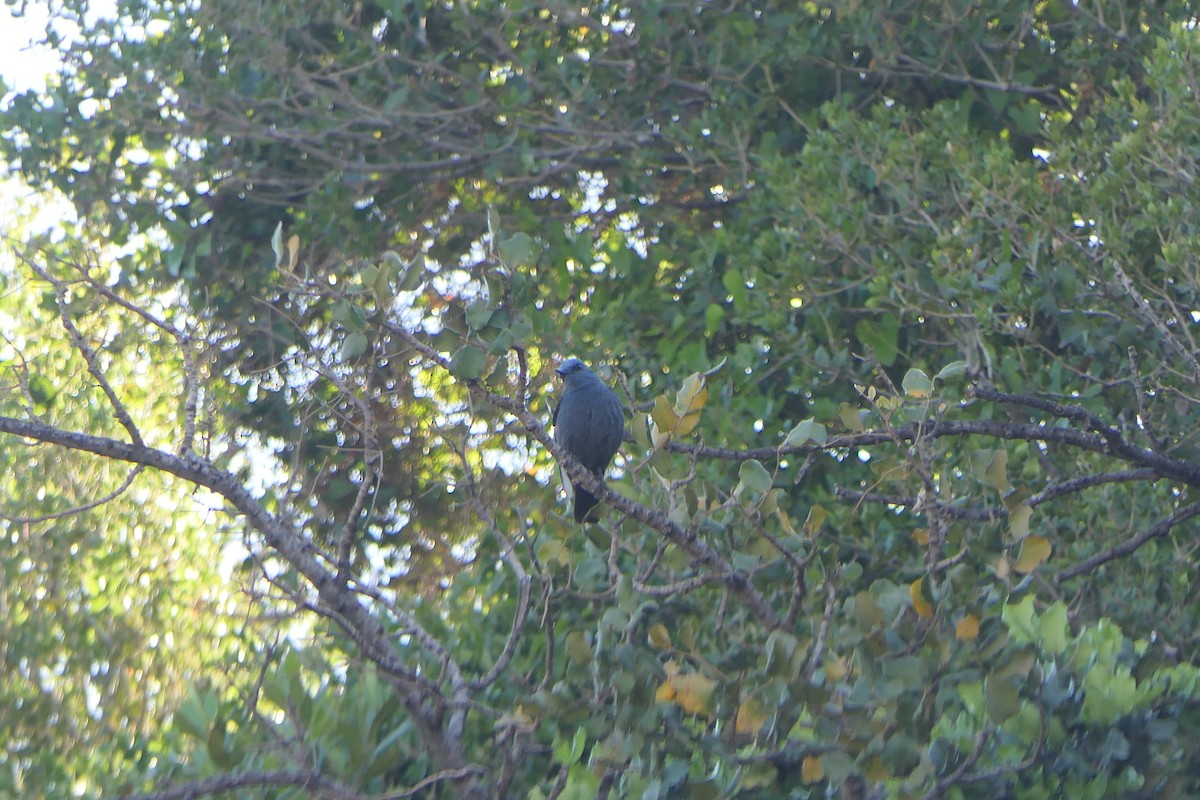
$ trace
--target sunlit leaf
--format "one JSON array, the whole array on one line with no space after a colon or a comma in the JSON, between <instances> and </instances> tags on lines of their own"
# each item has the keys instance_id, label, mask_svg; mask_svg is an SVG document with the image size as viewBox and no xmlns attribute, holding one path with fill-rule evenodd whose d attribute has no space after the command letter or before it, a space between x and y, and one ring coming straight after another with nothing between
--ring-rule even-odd
<instances>
[{"instance_id":1,"label":"sunlit leaf","mask_svg":"<svg viewBox=\"0 0 1200 800\"><path fill-rule=\"evenodd\" d=\"M956 623L955 634L957 639L967 641L975 639L978 635L980 626L980 620L973 614L967 614Z\"/></svg>"},{"instance_id":2,"label":"sunlit leaf","mask_svg":"<svg viewBox=\"0 0 1200 800\"><path fill-rule=\"evenodd\" d=\"M1020 552L1014 566L1014 570L1021 573L1031 572L1048 559L1052 551L1052 546L1047 538L1038 536L1028 536L1022 542Z\"/></svg>"},{"instance_id":3,"label":"sunlit leaf","mask_svg":"<svg viewBox=\"0 0 1200 800\"><path fill-rule=\"evenodd\" d=\"M1056 601L1041 615L1039 629L1041 645L1049 653L1055 655L1063 653L1068 645L1070 634L1066 604L1061 601Z\"/></svg>"},{"instance_id":4,"label":"sunlit leaf","mask_svg":"<svg viewBox=\"0 0 1200 800\"><path fill-rule=\"evenodd\" d=\"M656 701L674 701L685 713L700 716L706 716L711 712L712 700L717 682L699 673L682 673L675 662L668 662L666 666L667 677L656 693ZM663 688L669 685L669 689Z\"/></svg>"}]
</instances>

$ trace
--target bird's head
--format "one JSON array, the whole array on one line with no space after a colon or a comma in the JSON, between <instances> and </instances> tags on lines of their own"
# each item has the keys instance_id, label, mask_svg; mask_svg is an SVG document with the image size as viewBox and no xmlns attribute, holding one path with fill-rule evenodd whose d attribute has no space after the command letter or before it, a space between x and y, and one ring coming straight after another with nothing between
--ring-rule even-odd
<instances>
[{"instance_id":1,"label":"bird's head","mask_svg":"<svg viewBox=\"0 0 1200 800\"><path fill-rule=\"evenodd\" d=\"M555 371L559 375L567 381L571 376L581 374L589 371L584 363L577 358L572 357L563 362Z\"/></svg>"}]
</instances>

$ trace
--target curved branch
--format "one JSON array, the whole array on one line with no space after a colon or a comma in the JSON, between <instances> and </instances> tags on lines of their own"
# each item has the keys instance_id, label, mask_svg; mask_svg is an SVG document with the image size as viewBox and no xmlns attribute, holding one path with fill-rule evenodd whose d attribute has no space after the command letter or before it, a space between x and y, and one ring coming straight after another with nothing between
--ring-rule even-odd
<instances>
[{"instance_id":1,"label":"curved branch","mask_svg":"<svg viewBox=\"0 0 1200 800\"><path fill-rule=\"evenodd\" d=\"M318 593L319 600L342 625L346 632L393 682L414 719L422 728L427 744L443 749L434 754L435 760L450 768L462 767L462 755L455 749L448 749L436 721L446 702L436 683L416 669L408 666L395 653L387 630L358 599L354 591L343 584L319 559L316 546L298 530L266 510L234 476L192 453L177 455L142 445L56 428L42 423L0 416L0 432L109 458L152 467L213 491L246 517L249 524L264 536L268 545L303 575Z\"/></svg>"},{"instance_id":2,"label":"curved branch","mask_svg":"<svg viewBox=\"0 0 1200 800\"><path fill-rule=\"evenodd\" d=\"M1150 540L1166 535L1175 527L1200 514L1200 502L1196 502L1179 510L1174 514L1158 522L1129 539L1117 545L1057 573L1056 580L1060 582L1088 572L1109 561L1131 554Z\"/></svg>"}]
</instances>

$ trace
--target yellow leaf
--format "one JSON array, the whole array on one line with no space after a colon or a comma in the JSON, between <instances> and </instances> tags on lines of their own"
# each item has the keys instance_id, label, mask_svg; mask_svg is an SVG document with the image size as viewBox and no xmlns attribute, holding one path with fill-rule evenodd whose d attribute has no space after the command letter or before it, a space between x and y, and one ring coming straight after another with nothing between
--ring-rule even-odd
<instances>
[{"instance_id":1,"label":"yellow leaf","mask_svg":"<svg viewBox=\"0 0 1200 800\"><path fill-rule=\"evenodd\" d=\"M846 427L853 431L859 432L865 429L860 413L860 409L847 403L843 402L839 407L837 413L839 421Z\"/></svg>"},{"instance_id":2,"label":"yellow leaf","mask_svg":"<svg viewBox=\"0 0 1200 800\"><path fill-rule=\"evenodd\" d=\"M1020 552L1016 562L1013 567L1015 571L1022 573L1031 572L1048 559L1052 551L1052 547L1047 538L1038 536L1028 536L1023 540Z\"/></svg>"},{"instance_id":3,"label":"yellow leaf","mask_svg":"<svg viewBox=\"0 0 1200 800\"><path fill-rule=\"evenodd\" d=\"M931 617L933 611L932 606L922 593L923 578L919 578L910 585L910 596L913 604L913 608L920 617L927 618Z\"/></svg>"},{"instance_id":4,"label":"yellow leaf","mask_svg":"<svg viewBox=\"0 0 1200 800\"><path fill-rule=\"evenodd\" d=\"M660 449L670 438L670 434L660 429L656 424L651 429L651 439L653 447L656 450Z\"/></svg>"},{"instance_id":5,"label":"yellow leaf","mask_svg":"<svg viewBox=\"0 0 1200 800\"><path fill-rule=\"evenodd\" d=\"M1008 457L1006 449L997 449L993 454L985 473L988 482L996 489L1002 493L1007 491L1010 486L1007 476L1007 461Z\"/></svg>"},{"instance_id":6,"label":"yellow leaf","mask_svg":"<svg viewBox=\"0 0 1200 800\"><path fill-rule=\"evenodd\" d=\"M753 735L758 733L766 723L767 713L761 702L755 698L748 698L740 704L735 722L735 733Z\"/></svg>"},{"instance_id":7,"label":"yellow leaf","mask_svg":"<svg viewBox=\"0 0 1200 800\"><path fill-rule=\"evenodd\" d=\"M689 434L698 426L700 420L701 410L705 404L708 393L707 388L703 388L693 399L693 403L689 405L686 413L681 416L676 432L677 435L682 436Z\"/></svg>"},{"instance_id":8,"label":"yellow leaf","mask_svg":"<svg viewBox=\"0 0 1200 800\"><path fill-rule=\"evenodd\" d=\"M649 420L649 415L642 413L634 414L631 424L633 435L636 443L641 447L645 449L650 447Z\"/></svg>"},{"instance_id":9,"label":"yellow leaf","mask_svg":"<svg viewBox=\"0 0 1200 800\"><path fill-rule=\"evenodd\" d=\"M656 429L664 433L669 433L674 431L678 423L678 417L671 408L668 400L665 395L661 395L656 398L654 407L650 415L654 421Z\"/></svg>"},{"instance_id":10,"label":"yellow leaf","mask_svg":"<svg viewBox=\"0 0 1200 800\"><path fill-rule=\"evenodd\" d=\"M848 672L848 668L846 660L841 657L831 655L827 655L824 664L825 675L829 680L838 681L844 678Z\"/></svg>"},{"instance_id":11,"label":"yellow leaf","mask_svg":"<svg viewBox=\"0 0 1200 800\"><path fill-rule=\"evenodd\" d=\"M927 546L929 539L929 532L928 528L918 528L913 530L911 536L920 546Z\"/></svg>"},{"instance_id":12,"label":"yellow leaf","mask_svg":"<svg viewBox=\"0 0 1200 800\"><path fill-rule=\"evenodd\" d=\"M677 416L682 417L692 411L697 411L704 406L707 396L707 390L704 377L701 373L694 373L686 379L676 395L674 410Z\"/></svg>"},{"instance_id":13,"label":"yellow leaf","mask_svg":"<svg viewBox=\"0 0 1200 800\"><path fill-rule=\"evenodd\" d=\"M701 716L706 716L710 713L712 697L716 686L716 681L698 673L678 675L669 679L675 691L675 701L685 713Z\"/></svg>"},{"instance_id":14,"label":"yellow leaf","mask_svg":"<svg viewBox=\"0 0 1200 800\"><path fill-rule=\"evenodd\" d=\"M821 505L817 504L811 507L805 522L804 528L806 533L811 536L816 534L822 526L827 517L827 511Z\"/></svg>"},{"instance_id":15,"label":"yellow leaf","mask_svg":"<svg viewBox=\"0 0 1200 800\"><path fill-rule=\"evenodd\" d=\"M864 776L869 783L880 783L892 777L883 761L882 756L876 755L870 759L867 765Z\"/></svg>"},{"instance_id":16,"label":"yellow leaf","mask_svg":"<svg viewBox=\"0 0 1200 800\"><path fill-rule=\"evenodd\" d=\"M649 628L648 637L650 644L657 649L662 650L669 649L672 644L670 635L665 625L661 623L656 623Z\"/></svg>"},{"instance_id":17,"label":"yellow leaf","mask_svg":"<svg viewBox=\"0 0 1200 800\"><path fill-rule=\"evenodd\" d=\"M820 755L807 755L802 762L802 781L805 783L813 783L822 780L824 773Z\"/></svg>"},{"instance_id":18,"label":"yellow leaf","mask_svg":"<svg viewBox=\"0 0 1200 800\"><path fill-rule=\"evenodd\" d=\"M978 636L980 624L979 620L974 614L966 614L956 625L956 638L960 640L973 640Z\"/></svg>"},{"instance_id":19,"label":"yellow leaf","mask_svg":"<svg viewBox=\"0 0 1200 800\"><path fill-rule=\"evenodd\" d=\"M288 240L287 245L288 256L287 263L287 272L293 272L298 262L300 243L300 239L298 235L293 234Z\"/></svg>"},{"instance_id":20,"label":"yellow leaf","mask_svg":"<svg viewBox=\"0 0 1200 800\"><path fill-rule=\"evenodd\" d=\"M676 401L672 410L677 419L674 433L679 436L687 435L697 427L700 417L700 413L706 402L708 393L703 374L699 373L694 373L684 381L676 396Z\"/></svg>"},{"instance_id":21,"label":"yellow leaf","mask_svg":"<svg viewBox=\"0 0 1200 800\"><path fill-rule=\"evenodd\" d=\"M675 690L669 678L660 685L656 692L655 698L656 702L669 702L675 698Z\"/></svg>"},{"instance_id":22,"label":"yellow leaf","mask_svg":"<svg viewBox=\"0 0 1200 800\"><path fill-rule=\"evenodd\" d=\"M1009 511L1009 530L1010 534L1013 538L1018 540L1027 536L1029 531L1030 521L1033 511L1028 503L1021 503Z\"/></svg>"},{"instance_id":23,"label":"yellow leaf","mask_svg":"<svg viewBox=\"0 0 1200 800\"><path fill-rule=\"evenodd\" d=\"M1000 556L995 565L995 571L997 576L1001 579L1007 579L1011 573L1012 570L1010 561L1004 556Z\"/></svg>"}]
</instances>

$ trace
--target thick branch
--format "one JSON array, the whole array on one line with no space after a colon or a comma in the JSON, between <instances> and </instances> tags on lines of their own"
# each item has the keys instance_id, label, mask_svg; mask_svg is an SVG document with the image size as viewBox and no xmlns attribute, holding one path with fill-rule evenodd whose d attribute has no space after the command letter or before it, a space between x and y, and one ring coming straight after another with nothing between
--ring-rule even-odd
<instances>
[{"instance_id":1,"label":"thick branch","mask_svg":"<svg viewBox=\"0 0 1200 800\"><path fill-rule=\"evenodd\" d=\"M303 575L317 591L322 604L342 622L345 630L371 660L392 679L414 718L424 729L427 743L434 748L444 743L434 721L445 700L436 684L397 657L386 630L359 601L355 593L340 582L318 559L316 547L297 530L268 512L234 476L217 468L195 454L177 455L145 446L61 429L36 422L0 416L0 432L122 461L153 467L214 491L245 516L250 525L264 536L269 546ZM434 754L438 762L449 767L463 766L461 754L444 749Z\"/></svg>"}]
</instances>

